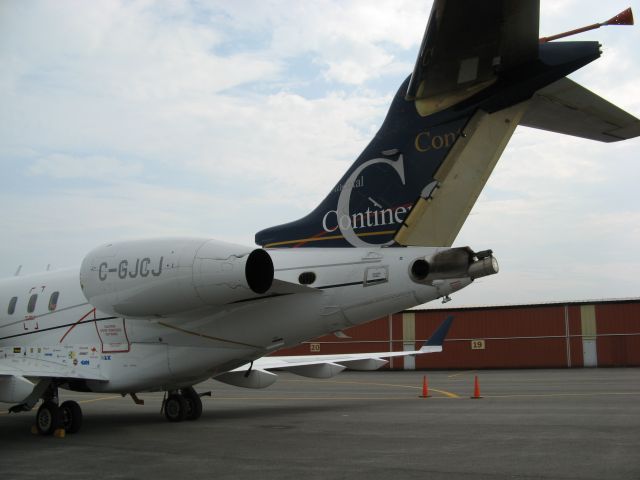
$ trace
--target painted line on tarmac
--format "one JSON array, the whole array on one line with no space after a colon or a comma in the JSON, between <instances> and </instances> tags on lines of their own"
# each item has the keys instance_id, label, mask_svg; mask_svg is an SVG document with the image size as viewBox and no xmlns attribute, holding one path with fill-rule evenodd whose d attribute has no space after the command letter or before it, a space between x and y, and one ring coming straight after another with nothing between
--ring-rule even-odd
<instances>
[{"instance_id":1,"label":"painted line on tarmac","mask_svg":"<svg viewBox=\"0 0 640 480\"><path fill-rule=\"evenodd\" d=\"M450 375L448 375L448 378L455 378L462 375L469 374L477 373L477 371L475 370L468 370L470 371L465 371Z\"/></svg>"},{"instance_id":2,"label":"painted line on tarmac","mask_svg":"<svg viewBox=\"0 0 640 480\"><path fill-rule=\"evenodd\" d=\"M348 381L334 380L326 380L322 381L314 380L283 380L283 382L313 383L322 383L366 385L372 386L395 387L411 389L417 390L421 390L422 386L383 383L371 382ZM457 394L447 391L430 387L429 390L437 392L442 394L450 398L460 398Z\"/></svg>"},{"instance_id":3,"label":"painted line on tarmac","mask_svg":"<svg viewBox=\"0 0 640 480\"><path fill-rule=\"evenodd\" d=\"M212 401L227 401L254 400L263 401L267 400L282 401L292 400L293 401L317 401L334 400L357 401L372 400L377 401L416 400L420 397L397 396L385 397L375 397L363 396L359 397L339 396L340 397L332 396L295 397L288 396L270 397L266 396L252 397L221 397L219 396L212 399ZM430 397L434 399L447 399L451 397Z\"/></svg>"},{"instance_id":4,"label":"painted line on tarmac","mask_svg":"<svg viewBox=\"0 0 640 480\"><path fill-rule=\"evenodd\" d=\"M110 395L112 396L108 396L95 398L83 400L78 400L77 403L80 404L85 404L90 403L107 400L118 399L122 397L119 395ZM0 411L0 415L8 415L10 411Z\"/></svg>"},{"instance_id":5,"label":"painted line on tarmac","mask_svg":"<svg viewBox=\"0 0 640 480\"><path fill-rule=\"evenodd\" d=\"M483 395L483 398L546 398L569 397L582 397L605 396L640 396L640 392L592 392L590 393L565 393L543 394L516 394L494 395Z\"/></svg>"},{"instance_id":6,"label":"painted line on tarmac","mask_svg":"<svg viewBox=\"0 0 640 480\"><path fill-rule=\"evenodd\" d=\"M100 401L117 399L124 398L120 395L109 395L111 396L107 396L90 399L84 400L78 400L77 403L82 404L84 404L96 402Z\"/></svg>"},{"instance_id":7,"label":"painted line on tarmac","mask_svg":"<svg viewBox=\"0 0 640 480\"><path fill-rule=\"evenodd\" d=\"M447 391L433 388L429 388L429 390L437 392L442 394L449 398L461 398L460 396L452 392Z\"/></svg>"},{"instance_id":8,"label":"painted line on tarmac","mask_svg":"<svg viewBox=\"0 0 640 480\"><path fill-rule=\"evenodd\" d=\"M414 400L414 397L402 396L374 397L376 396L272 396L217 396L212 398L212 401L221 401L252 400L263 401L267 400L280 401L285 401L290 400L294 401L315 400L347 400L351 401L374 400ZM503 395L485 395L481 398L543 398L572 397L614 396L640 396L640 392L611 392L607 393L589 393L543 394L525 394ZM431 397L435 399L458 399L467 397L461 397L455 394L451 394L455 396ZM438 390L431 389L440 393L446 393Z\"/></svg>"},{"instance_id":9,"label":"painted line on tarmac","mask_svg":"<svg viewBox=\"0 0 640 480\"><path fill-rule=\"evenodd\" d=\"M253 396L214 396L210 401L309 401L332 400L355 401L371 400L378 401L415 400L415 397L401 396L389 396L381 397L366 395L361 396ZM640 396L640 392L603 392L599 393L569 393L547 394L518 394L496 395L483 395L483 398L555 398L568 397L572 398L579 397L612 396ZM102 401L123 399L120 395L107 396L78 401L78 403L83 404L92 403ZM451 392L431 388L430 390L443 394L443 397L431 397L434 399L456 399L465 398ZM418 389L416 387L403 385L383 384L377 384L361 382L340 382L343 383L359 383L371 385L390 386ZM0 415L7 415L9 411L0 411Z\"/></svg>"}]
</instances>

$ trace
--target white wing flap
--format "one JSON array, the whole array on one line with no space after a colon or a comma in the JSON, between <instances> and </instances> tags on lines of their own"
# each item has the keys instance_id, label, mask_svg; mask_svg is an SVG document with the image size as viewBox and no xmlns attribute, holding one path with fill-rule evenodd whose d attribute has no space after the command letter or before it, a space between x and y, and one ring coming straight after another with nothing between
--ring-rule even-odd
<instances>
[{"instance_id":1,"label":"white wing flap","mask_svg":"<svg viewBox=\"0 0 640 480\"><path fill-rule=\"evenodd\" d=\"M376 364L378 369L387 363L386 358L442 352L442 346L429 346L425 345L421 349L412 351L380 352L353 354L331 355L276 356L270 357L265 357L255 360L252 368L263 370L279 369L296 373L303 370L299 367L311 366L332 365L338 365L359 370L358 366L367 366L372 367ZM235 372L240 372L247 371L252 365L248 363L232 371ZM328 377L316 377L319 378L330 378ZM363 368L368 370L373 368Z\"/></svg>"},{"instance_id":2,"label":"white wing flap","mask_svg":"<svg viewBox=\"0 0 640 480\"><path fill-rule=\"evenodd\" d=\"M354 354L326 355L280 356L263 357L214 378L221 381L239 386L251 388L264 388L264 377L268 370L277 369L312 378L330 378L346 368L351 368L355 370L375 370L387 364L386 358L441 352L444 341L453 322L453 316L448 316L419 350L407 351L360 353ZM270 385L275 379L275 375L268 378Z\"/></svg>"},{"instance_id":3,"label":"white wing flap","mask_svg":"<svg viewBox=\"0 0 640 480\"><path fill-rule=\"evenodd\" d=\"M419 350L395 352L378 352L354 354L332 355L278 356L260 358L251 363L245 364L233 370L214 377L215 380L245 388L264 388L275 382L277 375L268 372L274 369L287 371L299 375L312 378L331 378L347 368L358 370L375 370L387 364L386 358L442 352L442 345L429 345L425 344Z\"/></svg>"},{"instance_id":4,"label":"white wing flap","mask_svg":"<svg viewBox=\"0 0 640 480\"><path fill-rule=\"evenodd\" d=\"M236 368L233 372L245 372L254 368L261 371L266 371L272 369L279 369L305 376L320 378L329 378L346 368L352 368L356 370L373 370L381 367L387 363L385 358L409 356L441 352L444 341L453 322L453 316L449 316L440 325L432 335L419 350L407 351L360 353L356 354L324 355L276 356L264 357Z\"/></svg>"}]
</instances>

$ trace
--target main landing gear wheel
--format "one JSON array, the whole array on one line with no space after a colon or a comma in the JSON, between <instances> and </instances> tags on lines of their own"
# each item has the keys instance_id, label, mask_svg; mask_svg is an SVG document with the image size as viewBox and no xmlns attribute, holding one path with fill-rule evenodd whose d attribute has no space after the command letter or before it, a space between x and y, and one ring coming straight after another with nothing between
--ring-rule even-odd
<instances>
[{"instance_id":1,"label":"main landing gear wheel","mask_svg":"<svg viewBox=\"0 0 640 480\"><path fill-rule=\"evenodd\" d=\"M53 401L45 401L39 408L36 415L36 427L39 434L46 435L51 435L57 429L61 427L62 423L62 418L60 408Z\"/></svg>"},{"instance_id":2,"label":"main landing gear wheel","mask_svg":"<svg viewBox=\"0 0 640 480\"><path fill-rule=\"evenodd\" d=\"M186 418L188 410L188 404L186 398L179 394L171 393L165 402L164 408L165 418L171 422L181 422Z\"/></svg>"},{"instance_id":3,"label":"main landing gear wheel","mask_svg":"<svg viewBox=\"0 0 640 480\"><path fill-rule=\"evenodd\" d=\"M200 397L196 391L191 387L181 390L182 395L186 401L187 405L186 420L194 421L200 418L202 411L202 402Z\"/></svg>"},{"instance_id":4,"label":"main landing gear wheel","mask_svg":"<svg viewBox=\"0 0 640 480\"><path fill-rule=\"evenodd\" d=\"M77 402L70 400L62 403L60 407L61 419L62 425L66 432L70 434L77 433L81 428L83 420L83 416L81 408Z\"/></svg>"}]
</instances>

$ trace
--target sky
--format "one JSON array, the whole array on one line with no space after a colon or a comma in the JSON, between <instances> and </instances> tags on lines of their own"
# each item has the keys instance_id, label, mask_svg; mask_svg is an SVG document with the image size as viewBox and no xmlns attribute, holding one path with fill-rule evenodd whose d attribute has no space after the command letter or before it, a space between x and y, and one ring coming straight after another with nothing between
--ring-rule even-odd
<instances>
[{"instance_id":1,"label":"sky","mask_svg":"<svg viewBox=\"0 0 640 480\"><path fill-rule=\"evenodd\" d=\"M257 230L303 217L321 201L375 134L400 83L412 70L431 7L431 1L320 0L312 2L262 0L224 1L6 1L0 2L0 276L12 276L20 264L24 274L77 265L92 248L107 241L168 236L199 236L253 246ZM454 244L480 250L493 249L502 270L453 295L451 307L640 297L640 187L639 139L605 144L519 127ZM575 40L600 40L604 56L571 76L573 80L640 117L639 51L640 27L608 27L580 35ZM541 0L540 35L547 35L606 20L630 5L640 11L635 1Z\"/></svg>"}]
</instances>

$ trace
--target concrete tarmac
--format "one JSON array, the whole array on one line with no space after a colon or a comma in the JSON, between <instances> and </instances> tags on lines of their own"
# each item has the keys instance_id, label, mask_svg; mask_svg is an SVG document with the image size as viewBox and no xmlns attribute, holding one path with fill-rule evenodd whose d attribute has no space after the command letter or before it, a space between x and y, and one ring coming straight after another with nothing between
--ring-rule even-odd
<instances>
[{"instance_id":1,"label":"concrete tarmac","mask_svg":"<svg viewBox=\"0 0 640 480\"><path fill-rule=\"evenodd\" d=\"M121 479L232 478L273 479L356 478L379 479L405 478L452 479L640 479L640 368L619 369L527 370L462 372L345 372L330 380L312 380L281 372L278 382L266 390L246 390L210 381L197 387L199 391L213 390L213 398L204 397L204 414L198 422L167 423L159 413L162 394L140 394L147 404L138 407L128 398L110 395L63 393L63 399L73 398L81 403L85 417L82 432L61 439L30 434L35 412L6 415L7 405L0 404L0 476L7 479ZM431 398L420 399L422 375L427 374ZM474 375L479 376L482 399L471 400Z\"/></svg>"}]
</instances>

